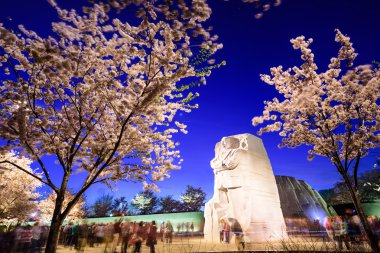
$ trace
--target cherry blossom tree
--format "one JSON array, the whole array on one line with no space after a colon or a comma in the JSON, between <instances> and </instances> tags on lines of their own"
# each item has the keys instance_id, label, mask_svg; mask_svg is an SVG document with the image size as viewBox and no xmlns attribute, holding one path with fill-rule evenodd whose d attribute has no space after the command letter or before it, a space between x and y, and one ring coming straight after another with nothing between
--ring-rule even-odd
<instances>
[{"instance_id":1,"label":"cherry blossom tree","mask_svg":"<svg viewBox=\"0 0 380 253\"><path fill-rule=\"evenodd\" d=\"M292 148L302 145L311 146L309 153L309 159L313 159L315 155L325 156L335 165L349 191L351 197L365 230L370 246L375 253L380 251L376 238L367 221L360 203L361 198L358 186L358 172L360 161L371 149L378 148L380 143L380 108L379 104L380 94L380 71L377 67L370 65L353 66L353 62L357 55L348 37L337 30L335 40L341 44L338 56L332 58L327 70L319 73L310 46L312 39L305 40L304 35L291 40L294 49L300 50L303 63L300 67L295 67L284 70L282 66L271 68L271 76L262 74L261 79L268 84L273 85L281 95L281 99L275 98L271 101L266 101L263 116L253 117L253 125L258 125L268 121L272 122L259 129L259 133L277 131L283 138L280 147L288 147Z\"/></svg>"},{"instance_id":2,"label":"cherry blossom tree","mask_svg":"<svg viewBox=\"0 0 380 253\"><path fill-rule=\"evenodd\" d=\"M48 195L46 199L41 200L38 204L38 208L40 220L45 222L49 222L53 216L54 209L56 203L57 195L54 191L52 193ZM83 218L83 217L85 213L84 208L84 201L83 197L81 197L74 207L73 205L73 207L65 218L66 221L74 221ZM63 208L66 208L68 204L72 201L75 196L71 194L69 190L67 190L65 194L65 196L63 204Z\"/></svg>"},{"instance_id":3,"label":"cherry blossom tree","mask_svg":"<svg viewBox=\"0 0 380 253\"><path fill-rule=\"evenodd\" d=\"M29 175L27 173L34 173L34 171L30 168L31 160L24 157L20 157L14 152L9 152L3 155L0 155L0 222L3 223L7 220L11 220L17 222L26 220L36 207L37 199L41 196L36 190L42 185L40 181ZM7 160L23 168L28 172L26 173L20 170L16 169L10 164L1 162L2 161Z\"/></svg>"},{"instance_id":4,"label":"cherry blossom tree","mask_svg":"<svg viewBox=\"0 0 380 253\"><path fill-rule=\"evenodd\" d=\"M258 19L262 18L265 12L269 11L271 8L272 7L276 7L282 4L282 0L242 0L242 2L247 3L253 4L258 12L255 14L255 18Z\"/></svg>"},{"instance_id":5,"label":"cherry blossom tree","mask_svg":"<svg viewBox=\"0 0 380 253\"><path fill-rule=\"evenodd\" d=\"M209 18L211 11L205 0L179 1L128 1L137 11L137 17L131 17L129 22L121 13L109 15L112 6L98 1L90 6L84 7L82 12L62 9L53 1L49 1L57 12L59 21L52 23L52 32L45 38L21 25L15 30L0 24L0 137L7 142L0 150L15 149L39 165L41 175L30 171L8 159L1 161L24 172L52 189L56 195L48 240L45 252L55 252L60 227L81 197L93 184L102 183L111 186L120 179L144 182L145 188L156 188L154 183L168 177L171 170L179 168L180 158L172 135L179 131L186 132L186 126L175 117L178 111L189 112L197 106L191 103L198 94L188 90L199 83L193 79L203 81L217 65L211 65L203 61L203 56L197 57L196 51L200 51L207 55L212 54L222 46L216 42L217 36L210 35L210 30L203 27L203 22ZM68 185L74 180L81 184L78 191L72 193L74 197L65 204ZM59 166L47 166L46 156L55 158ZM62 176L52 179L53 170L59 170ZM80 173L83 180L76 179ZM119 19L113 15L121 15Z\"/></svg>"},{"instance_id":6,"label":"cherry blossom tree","mask_svg":"<svg viewBox=\"0 0 380 253\"><path fill-rule=\"evenodd\" d=\"M147 214L151 214L155 212L156 211L159 204L159 200L152 190L145 190L135 195L133 199L131 201L131 205L138 210L138 213L143 215Z\"/></svg>"}]
</instances>

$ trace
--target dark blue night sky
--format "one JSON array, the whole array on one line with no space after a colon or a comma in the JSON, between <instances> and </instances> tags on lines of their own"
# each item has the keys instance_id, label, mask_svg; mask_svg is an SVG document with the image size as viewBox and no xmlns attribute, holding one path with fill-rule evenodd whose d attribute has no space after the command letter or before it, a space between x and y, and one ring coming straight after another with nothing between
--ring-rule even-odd
<instances>
[{"instance_id":1,"label":"dark blue night sky","mask_svg":"<svg viewBox=\"0 0 380 253\"><path fill-rule=\"evenodd\" d=\"M177 136L184 162L181 170L171 172L171 178L159 183L161 191L159 195L172 195L177 196L184 191L187 184L203 188L207 194L207 198L211 198L213 190L213 173L209 163L214 155L214 145L224 136L245 133L256 134L258 129L252 126L251 119L261 113L264 100L268 100L276 96L275 89L260 80L259 75L269 73L270 67L282 65L286 68L301 64L298 51L293 50L289 40L301 35L315 39L312 46L320 70L325 70L332 56L336 56L339 46L334 40L336 28L349 35L358 53L356 64L366 64L376 60L380 61L380 15L380 1L372 0L322 0L316 1L294 0L284 0L280 6L273 8L260 19L256 20L254 16L257 12L254 6L238 0L210 0L213 11L212 18L208 21L224 45L224 49L218 52L217 59L227 61L227 65L213 72L206 85L199 89L200 97L197 101L200 108L187 115L182 115L182 121L188 125L189 134ZM340 177L326 157L318 157L312 162L307 161L307 147L300 147L296 149L277 148L281 140L276 132L262 135L275 174L292 176L304 180L317 190L331 188ZM51 22L55 16L54 11L45 0L22 0L18 1L0 1L0 22L4 22L8 25L20 24L48 36ZM142 189L142 185L131 183L119 183L115 196L127 196L130 200L133 195ZM93 187L86 193L88 201L93 202L99 195L111 192L104 186L98 185ZM375 150L361 162L361 170L371 169L376 159ZM78 1L65 1L64 7L78 7ZM5 17L11 17L13 21L7 21ZM71 187L76 187L74 182Z\"/></svg>"}]
</instances>

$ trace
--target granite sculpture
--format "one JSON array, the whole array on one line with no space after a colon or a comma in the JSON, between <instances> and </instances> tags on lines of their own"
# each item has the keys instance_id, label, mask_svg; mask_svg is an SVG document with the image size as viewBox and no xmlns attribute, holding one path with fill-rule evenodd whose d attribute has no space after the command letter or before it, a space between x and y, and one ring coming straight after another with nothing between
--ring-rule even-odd
<instances>
[{"instance_id":1,"label":"granite sculpture","mask_svg":"<svg viewBox=\"0 0 380 253\"><path fill-rule=\"evenodd\" d=\"M244 235L244 242L263 242L287 239L285 223L280 205L280 201L276 183L272 168L264 146L261 139L249 134L242 134L221 138L223 139L215 145L215 157L211 162L211 166L213 170L215 178L214 187L214 194L211 200L205 204L205 228L204 228L205 240L219 242L220 225L222 221L228 224L232 227L238 227ZM235 224L229 224L232 219ZM231 230L232 233L239 232Z\"/></svg>"},{"instance_id":2,"label":"granite sculpture","mask_svg":"<svg viewBox=\"0 0 380 253\"><path fill-rule=\"evenodd\" d=\"M277 185L279 192L280 199L282 211L285 218L306 218L311 221L319 220L321 224L326 216L330 216L337 215L332 207L328 207L326 203L319 193L303 180L299 180L293 177L287 176L275 176Z\"/></svg>"}]
</instances>

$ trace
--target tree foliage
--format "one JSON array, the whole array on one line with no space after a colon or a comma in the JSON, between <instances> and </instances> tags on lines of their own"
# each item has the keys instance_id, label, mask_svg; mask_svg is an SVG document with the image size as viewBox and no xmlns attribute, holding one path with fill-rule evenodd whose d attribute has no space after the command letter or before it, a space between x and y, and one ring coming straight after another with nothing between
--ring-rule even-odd
<instances>
[{"instance_id":1,"label":"tree foliage","mask_svg":"<svg viewBox=\"0 0 380 253\"><path fill-rule=\"evenodd\" d=\"M135 195L131 202L132 206L138 210L138 214L142 214L142 215L146 214L150 214L154 213L157 209L158 208L159 200L152 190L145 190Z\"/></svg>"},{"instance_id":2,"label":"tree foliage","mask_svg":"<svg viewBox=\"0 0 380 253\"><path fill-rule=\"evenodd\" d=\"M128 212L128 200L127 202L126 197L120 197L115 199L114 200L112 206L113 212L116 213L114 214L119 216L122 215L126 215Z\"/></svg>"},{"instance_id":3,"label":"tree foliage","mask_svg":"<svg viewBox=\"0 0 380 253\"><path fill-rule=\"evenodd\" d=\"M201 189L201 187L197 188L189 185L187 185L186 191L180 196L181 206L181 211L192 211L190 212L200 211L203 206L204 206L206 197L206 193Z\"/></svg>"},{"instance_id":4,"label":"tree foliage","mask_svg":"<svg viewBox=\"0 0 380 253\"><path fill-rule=\"evenodd\" d=\"M24 155L39 165L41 174L34 173L8 159L1 161L27 173L52 189L57 196L46 252L55 252L59 229L63 221L88 188L95 183L103 183L111 186L121 178L143 182L146 188L156 188L154 182L167 178L171 170L179 167L180 156L172 135L179 131L186 132L186 126L174 117L178 111L189 112L196 106L191 102L198 95L178 83L185 78L203 78L211 73L211 69L207 70L208 62L202 63L206 70L196 71L190 60L193 54L201 49L214 53L222 46L202 23L210 17L211 11L205 0L188 1L125 1L126 5L133 4L137 6L137 17L119 19L109 14L112 7L117 7L117 1L110 1L111 5L98 1L83 8L83 12L60 8L54 0L49 0L58 15L58 21L52 23L52 30L48 36L43 36L20 25L17 30L0 25L0 136L7 144L1 146L1 150L17 149ZM84 181L67 205L63 205L68 184L80 174ZM47 167L45 156L54 157L59 166ZM60 170L62 177L52 181L52 170Z\"/></svg>"},{"instance_id":5,"label":"tree foliage","mask_svg":"<svg viewBox=\"0 0 380 253\"><path fill-rule=\"evenodd\" d=\"M360 193L361 201L363 203L380 202L380 169L373 169L365 172L358 176L358 188ZM339 182L334 186L332 195L330 198L330 204L332 205L348 203L352 203L352 199L346 186L344 182Z\"/></svg>"},{"instance_id":6,"label":"tree foliage","mask_svg":"<svg viewBox=\"0 0 380 253\"><path fill-rule=\"evenodd\" d=\"M8 163L0 163L0 222L7 220L22 221L27 220L28 216L37 208L37 199L41 196L36 190L41 186L41 182L24 172L14 168L13 166ZM0 159L6 159L17 165L22 167L29 173L33 173L33 171L30 167L32 161L27 158L18 156L15 152L9 152L4 155L2 155Z\"/></svg>"},{"instance_id":7,"label":"tree foliage","mask_svg":"<svg viewBox=\"0 0 380 253\"><path fill-rule=\"evenodd\" d=\"M45 222L50 222L53 216L53 213L55 208L56 200L57 196L55 192L50 193L45 199L39 201L38 205L38 209L34 211L40 212L39 213L39 219ZM81 197L77 204L72 208L66 218L67 221L75 221L80 219L84 217L85 212L84 207L85 202L83 197ZM68 190L67 190L65 194L65 200L63 203L64 209L70 202L75 196Z\"/></svg>"},{"instance_id":8,"label":"tree foliage","mask_svg":"<svg viewBox=\"0 0 380 253\"><path fill-rule=\"evenodd\" d=\"M172 195L168 195L159 199L159 204L160 208L159 208L158 212L162 213L166 213L177 212L181 211L181 204L179 200L174 199Z\"/></svg>"},{"instance_id":9,"label":"tree foliage","mask_svg":"<svg viewBox=\"0 0 380 253\"><path fill-rule=\"evenodd\" d=\"M113 210L113 196L108 194L107 195L103 195L98 198L95 202L92 208L95 217L104 217L110 215L112 210Z\"/></svg>"},{"instance_id":10,"label":"tree foliage","mask_svg":"<svg viewBox=\"0 0 380 253\"><path fill-rule=\"evenodd\" d=\"M253 124L257 125L268 121L272 122L259 129L259 134L265 132L278 131L283 138L280 146L293 148L302 145L310 145L309 154L310 161L316 155L326 156L334 164L343 179L363 225L373 251L380 251L376 237L370 228L360 204L360 197L358 177L358 172L360 161L371 149L380 147L380 71L378 67L369 64L354 67L353 63L357 55L348 36L344 35L337 29L335 39L341 46L337 57L332 57L326 71L319 73L310 46L312 39L305 40L304 35L291 40L293 48L301 51L302 65L284 70L282 66L271 68L271 75L261 75L262 80L268 84L273 85L281 95L282 101L275 97L272 101L266 101L263 115L253 118ZM342 67L345 62L346 68Z\"/></svg>"}]
</instances>

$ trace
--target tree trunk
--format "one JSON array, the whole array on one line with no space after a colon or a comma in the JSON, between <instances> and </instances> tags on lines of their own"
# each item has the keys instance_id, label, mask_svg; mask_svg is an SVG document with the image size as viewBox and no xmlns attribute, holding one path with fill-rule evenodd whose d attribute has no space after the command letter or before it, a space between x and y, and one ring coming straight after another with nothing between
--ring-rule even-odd
<instances>
[{"instance_id":1,"label":"tree trunk","mask_svg":"<svg viewBox=\"0 0 380 253\"><path fill-rule=\"evenodd\" d=\"M364 213L363 209L362 209L358 191L353 187L350 179L347 173L342 173L345 183L346 184L348 188L354 205L362 224L367 238L366 238L373 252L378 253L380 253L380 248L378 242L379 242L377 237L372 230Z\"/></svg>"},{"instance_id":2,"label":"tree trunk","mask_svg":"<svg viewBox=\"0 0 380 253\"><path fill-rule=\"evenodd\" d=\"M59 194L57 197L54 211L51 222L49 233L45 250L45 253L56 253L56 250L58 242L60 230L62 224L64 219L61 214L63 204L64 196L64 195Z\"/></svg>"}]
</instances>

